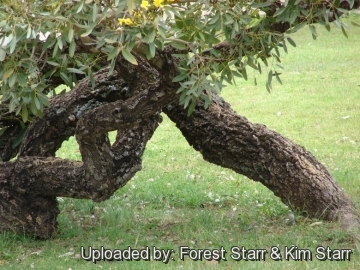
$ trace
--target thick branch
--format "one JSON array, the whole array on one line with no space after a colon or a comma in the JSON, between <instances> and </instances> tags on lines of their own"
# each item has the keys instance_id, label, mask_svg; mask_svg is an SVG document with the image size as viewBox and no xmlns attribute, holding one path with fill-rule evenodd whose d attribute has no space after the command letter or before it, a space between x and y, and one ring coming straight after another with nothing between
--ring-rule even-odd
<instances>
[{"instance_id":1,"label":"thick branch","mask_svg":"<svg viewBox=\"0 0 360 270\"><path fill-rule=\"evenodd\" d=\"M13 162L0 163L1 170L0 179L0 229L12 229L16 232L30 234L42 238L51 237L57 228L56 216L60 212L57 208L56 196L79 198L87 198L97 201L105 200L132 178L137 171L141 169L141 158L147 142L151 137L161 119L159 113L162 107L176 100L175 90L178 86L171 82L177 71L172 63L166 60L172 57L163 51L159 56L162 60L161 73L138 55L138 65L134 66L120 57L116 73L107 78L107 68L95 74L96 87L92 91L89 79L84 79L71 91L50 101L52 106L44 111L44 117L36 120L31 124L22 145L18 159ZM64 140L75 134L78 141L83 162L76 162L54 158L55 153ZM115 144L110 145L107 132L111 130L118 130Z\"/></svg>"},{"instance_id":2,"label":"thick branch","mask_svg":"<svg viewBox=\"0 0 360 270\"><path fill-rule=\"evenodd\" d=\"M147 142L151 137L161 119L159 115L155 114L154 116L143 122L137 127L127 129L122 131L118 131L116 142L111 147L106 137L103 144L109 145L108 151L99 148L99 140L93 144L97 151L82 154L86 157L85 162L72 161L51 157L21 157L14 161L9 163L0 163L0 187L5 185L20 194L27 195L38 196L36 195L59 197L69 197L81 199L92 199L98 201L106 199L112 195L115 191L124 185L141 169L141 158ZM96 161L100 160L106 162L102 168L101 175L93 168L88 169L91 166L97 167ZM91 154L96 156L91 160Z\"/></svg>"},{"instance_id":3,"label":"thick branch","mask_svg":"<svg viewBox=\"0 0 360 270\"><path fill-rule=\"evenodd\" d=\"M106 199L116 190L127 182L141 167L141 157L147 141L151 136L157 125L161 108L175 99L175 92L167 90L167 82L163 83L163 77L152 67L146 62L139 58L139 65L135 67L124 61L120 63L127 71L128 79L133 78L131 85L119 78L118 74L106 78L106 70L99 72L95 78L97 84L93 92L88 79L84 80L77 85L74 90L62 96L56 97L52 102L52 107L46 110L42 119L36 119L29 129L20 152L20 157L33 156L52 157L60 146L62 142L70 136L75 134L79 144L82 157L83 164L49 158L49 159L34 157L32 163L27 159L18 159L16 168L26 168L22 162L29 163L29 172L22 175L31 177L31 171L36 172L36 184L27 182L25 177L22 182L14 181L14 185L28 193L35 194L37 189L42 186L47 186L46 182L54 184L37 191L46 196L66 196L78 198L91 198L98 201ZM111 146L106 133L112 130L119 130L115 145ZM54 167L53 173L48 174L47 170ZM61 169L65 166L69 169Z\"/></svg>"},{"instance_id":4,"label":"thick branch","mask_svg":"<svg viewBox=\"0 0 360 270\"><path fill-rule=\"evenodd\" d=\"M229 104L218 98L214 97L215 101L206 112L200 102L190 117L186 116L186 111L176 104L164 108L164 111L177 126L190 144L197 150L201 152L205 160L224 167L229 168L254 180L260 182L271 190L286 204L293 208L306 211L309 215L330 220L342 219L344 227L359 227L359 221L355 207L349 198L338 185L324 166L316 160L314 156L303 148L277 133L268 129L264 125L252 124L244 117L237 115L231 108Z\"/></svg>"}]
</instances>

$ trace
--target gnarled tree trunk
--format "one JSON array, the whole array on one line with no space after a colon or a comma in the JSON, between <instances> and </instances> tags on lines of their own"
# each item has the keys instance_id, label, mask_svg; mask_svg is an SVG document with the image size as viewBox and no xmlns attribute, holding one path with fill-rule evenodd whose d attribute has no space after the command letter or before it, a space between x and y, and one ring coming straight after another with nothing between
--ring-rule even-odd
<instances>
[{"instance_id":1,"label":"gnarled tree trunk","mask_svg":"<svg viewBox=\"0 0 360 270\"><path fill-rule=\"evenodd\" d=\"M336 182L325 167L310 153L303 147L296 144L278 133L268 129L263 125L250 123L245 117L239 115L231 109L230 105L218 97L208 110L204 110L202 104L198 104L191 117L187 117L183 109L175 104L167 106L164 111L180 130L191 146L202 153L205 160L223 167L229 168L240 174L244 175L253 180L261 183L271 190L287 205L294 209L305 211L311 216L333 221L340 218L344 229L357 228L359 221L356 209L350 199Z\"/></svg>"},{"instance_id":2,"label":"gnarled tree trunk","mask_svg":"<svg viewBox=\"0 0 360 270\"><path fill-rule=\"evenodd\" d=\"M345 227L358 227L359 221L354 205L334 180L324 166L303 148L264 126L250 123L244 117L237 115L225 101L214 95L214 102L207 111L200 102L190 117L186 117L186 112L177 105L178 97L174 94L179 86L171 81L177 74L175 65L171 59L171 50L159 53L158 60L152 63L147 61L140 55L136 55L139 65L134 66L120 58L117 63L117 72L107 78L107 68L100 71L95 75L96 87L92 90L88 79L84 79L71 91L52 100L50 108L45 110L43 118L36 119L29 127L20 149L17 160L0 162L0 230L12 230L18 233L25 233L41 238L50 238L57 229L56 219L58 212L56 196L91 199L97 201L106 200L118 189L126 184L136 172L141 169L141 158L147 142L151 137L161 119L159 114L162 109L178 127L191 145L197 150L201 152L206 160L231 169L265 185L286 204L305 211L311 215L330 220L341 218ZM55 158L55 153L62 143L74 134L80 146L82 162L78 162ZM112 130L117 130L116 142L111 145L106 134Z\"/></svg>"}]
</instances>

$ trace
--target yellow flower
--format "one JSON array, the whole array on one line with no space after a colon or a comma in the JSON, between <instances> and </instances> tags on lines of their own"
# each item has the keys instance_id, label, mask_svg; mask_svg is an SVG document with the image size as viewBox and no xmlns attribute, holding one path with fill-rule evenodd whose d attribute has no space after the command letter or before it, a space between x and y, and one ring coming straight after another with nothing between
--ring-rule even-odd
<instances>
[{"instance_id":1,"label":"yellow flower","mask_svg":"<svg viewBox=\"0 0 360 270\"><path fill-rule=\"evenodd\" d=\"M141 4L141 7L146 9L150 6L148 1L143 0Z\"/></svg>"},{"instance_id":2,"label":"yellow flower","mask_svg":"<svg viewBox=\"0 0 360 270\"><path fill-rule=\"evenodd\" d=\"M130 25L134 25L134 22L129 18L123 19L119 18L118 21L121 26L124 24L127 25L132 26Z\"/></svg>"},{"instance_id":3,"label":"yellow flower","mask_svg":"<svg viewBox=\"0 0 360 270\"><path fill-rule=\"evenodd\" d=\"M159 7L163 6L164 0L154 0L154 3L155 7Z\"/></svg>"},{"instance_id":4,"label":"yellow flower","mask_svg":"<svg viewBox=\"0 0 360 270\"><path fill-rule=\"evenodd\" d=\"M143 13L142 11L134 11L133 16L134 19L138 21L141 19L142 19Z\"/></svg>"}]
</instances>

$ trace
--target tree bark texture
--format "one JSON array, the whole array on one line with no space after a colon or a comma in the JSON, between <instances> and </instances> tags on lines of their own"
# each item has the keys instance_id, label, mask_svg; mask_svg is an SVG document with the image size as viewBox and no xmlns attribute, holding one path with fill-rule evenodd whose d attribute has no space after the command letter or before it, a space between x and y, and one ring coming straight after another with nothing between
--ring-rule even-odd
<instances>
[{"instance_id":1,"label":"tree bark texture","mask_svg":"<svg viewBox=\"0 0 360 270\"><path fill-rule=\"evenodd\" d=\"M116 72L107 77L108 69L101 70L95 75L96 86L93 90L88 79L83 80L71 91L52 100L51 107L44 111L44 117L36 119L29 127L21 146L17 159L0 163L0 230L12 230L17 233L32 235L38 238L49 238L56 232L57 226L56 218L59 213L56 196L76 198L91 199L97 202L105 200L128 182L141 167L141 158L147 143L161 120L160 113L162 109L178 127L191 145L200 152L207 161L233 170L263 184L270 189L290 207L303 210L314 216L330 220L341 218L345 227L357 227L359 222L356 210L351 201L334 180L324 166L302 147L262 125L252 124L245 118L236 114L227 103L218 97L213 96L214 102L208 110L204 110L200 101L190 117L178 104L176 92L179 86L171 81L178 74L169 50L157 54L157 59L151 62L145 60L140 53L136 55L139 65L134 66L122 59L118 58ZM82 158L81 162L55 158L55 153L61 146L62 142L73 135L77 138ZM107 133L115 129L117 133L115 142L110 144Z\"/></svg>"},{"instance_id":2,"label":"tree bark texture","mask_svg":"<svg viewBox=\"0 0 360 270\"><path fill-rule=\"evenodd\" d=\"M205 111L202 104L198 104L191 117L187 117L183 109L175 104L167 106L164 111L180 130L191 146L202 154L205 160L223 167L229 168L240 174L244 175L253 180L261 183L274 192L275 195L281 198L282 202L294 209L304 211L311 216L333 221L340 218L344 229L355 228L359 225L358 215L354 205L324 166L309 152L303 147L298 145L263 125L250 123L245 117L239 115L231 109L230 105L220 98L216 98L214 103Z\"/></svg>"},{"instance_id":3,"label":"tree bark texture","mask_svg":"<svg viewBox=\"0 0 360 270\"><path fill-rule=\"evenodd\" d=\"M141 168L141 157L147 143L161 120L160 111L163 106L173 101L175 96L174 85L170 82L176 73L173 65L168 67L168 61L163 61L164 72L161 74L147 62L138 57L139 66L133 66L124 60L119 58L118 65L119 71L108 77L108 69L101 70L95 75L96 87L92 91L89 79L84 79L70 92L64 95L58 96L51 101L51 107L43 112L45 117L36 119L30 126L23 141L18 157L15 161L0 163L0 230L12 230L16 232L29 234L39 238L49 238L56 232L57 226L56 218L59 212L56 200L57 196L77 198L84 198L100 201L108 198L134 176ZM72 135L76 136L82 157L82 162L59 159L54 157L62 142ZM117 130L116 142L110 145L107 133L113 130Z\"/></svg>"}]
</instances>

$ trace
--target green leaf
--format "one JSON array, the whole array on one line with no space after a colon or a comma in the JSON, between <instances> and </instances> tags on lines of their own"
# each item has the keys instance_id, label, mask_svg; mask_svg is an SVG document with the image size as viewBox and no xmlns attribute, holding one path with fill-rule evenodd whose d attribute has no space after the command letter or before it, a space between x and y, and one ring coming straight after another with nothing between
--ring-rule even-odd
<instances>
[{"instance_id":1,"label":"green leaf","mask_svg":"<svg viewBox=\"0 0 360 270\"><path fill-rule=\"evenodd\" d=\"M21 72L17 74L17 82L18 82L20 86L25 87L27 84L27 75L24 73Z\"/></svg>"},{"instance_id":2,"label":"green leaf","mask_svg":"<svg viewBox=\"0 0 360 270\"><path fill-rule=\"evenodd\" d=\"M1 80L5 80L11 76L13 74L14 70L15 69L10 68L12 69L10 69L6 71L1 79Z\"/></svg>"},{"instance_id":3,"label":"green leaf","mask_svg":"<svg viewBox=\"0 0 360 270\"><path fill-rule=\"evenodd\" d=\"M118 55L119 51L119 48L117 47L113 47L113 48L108 56L107 60L111 60L116 59L114 58Z\"/></svg>"},{"instance_id":4,"label":"green leaf","mask_svg":"<svg viewBox=\"0 0 360 270\"><path fill-rule=\"evenodd\" d=\"M17 147L22 141L25 135L28 128L28 126L25 126L19 134L13 143L12 146L13 149Z\"/></svg>"},{"instance_id":5,"label":"green leaf","mask_svg":"<svg viewBox=\"0 0 360 270\"><path fill-rule=\"evenodd\" d=\"M71 87L73 86L73 82L72 81L64 72L60 72L60 76L66 84L67 85Z\"/></svg>"},{"instance_id":6,"label":"green leaf","mask_svg":"<svg viewBox=\"0 0 360 270\"><path fill-rule=\"evenodd\" d=\"M172 46L177 49L180 50L185 50L186 48L185 44L176 42L172 42L174 43L171 43L171 47Z\"/></svg>"},{"instance_id":7,"label":"green leaf","mask_svg":"<svg viewBox=\"0 0 360 270\"><path fill-rule=\"evenodd\" d=\"M74 40L73 39L70 43L69 50L69 56L72 57L74 56L76 45Z\"/></svg>"},{"instance_id":8,"label":"green leaf","mask_svg":"<svg viewBox=\"0 0 360 270\"><path fill-rule=\"evenodd\" d=\"M107 44L112 44L118 41L116 39L112 39L104 38L105 42L109 43Z\"/></svg>"},{"instance_id":9,"label":"green leaf","mask_svg":"<svg viewBox=\"0 0 360 270\"><path fill-rule=\"evenodd\" d=\"M188 77L187 73L183 73L179 75L174 78L173 78L172 82L178 82L182 81L186 78Z\"/></svg>"},{"instance_id":10,"label":"green leaf","mask_svg":"<svg viewBox=\"0 0 360 270\"><path fill-rule=\"evenodd\" d=\"M10 54L11 54L15 51L17 40L16 42L16 37L13 37L13 38L10 43Z\"/></svg>"},{"instance_id":11,"label":"green leaf","mask_svg":"<svg viewBox=\"0 0 360 270\"><path fill-rule=\"evenodd\" d=\"M248 77L247 72L245 67L241 69L241 73L244 79L247 80L248 80Z\"/></svg>"},{"instance_id":12,"label":"green leaf","mask_svg":"<svg viewBox=\"0 0 360 270\"><path fill-rule=\"evenodd\" d=\"M28 117L28 111L26 106L24 106L23 105L21 114L22 118L22 121L25 123L27 121Z\"/></svg>"},{"instance_id":13,"label":"green leaf","mask_svg":"<svg viewBox=\"0 0 360 270\"><path fill-rule=\"evenodd\" d=\"M194 110L197 103L197 101L196 100L192 100L192 101L188 109L187 116L190 116Z\"/></svg>"},{"instance_id":14,"label":"green leaf","mask_svg":"<svg viewBox=\"0 0 360 270\"><path fill-rule=\"evenodd\" d=\"M27 30L27 34L26 38L29 39L31 36L32 30L30 24Z\"/></svg>"},{"instance_id":15,"label":"green leaf","mask_svg":"<svg viewBox=\"0 0 360 270\"><path fill-rule=\"evenodd\" d=\"M150 57L152 58L155 57L155 45L153 42L149 44Z\"/></svg>"},{"instance_id":16,"label":"green leaf","mask_svg":"<svg viewBox=\"0 0 360 270\"><path fill-rule=\"evenodd\" d=\"M330 24L325 24L325 27L327 31L330 31L331 29Z\"/></svg>"},{"instance_id":17,"label":"green leaf","mask_svg":"<svg viewBox=\"0 0 360 270\"><path fill-rule=\"evenodd\" d=\"M125 49L126 50L122 50L122 56L129 62L134 65L138 65L138 63L136 59L130 52Z\"/></svg>"},{"instance_id":18,"label":"green leaf","mask_svg":"<svg viewBox=\"0 0 360 270\"><path fill-rule=\"evenodd\" d=\"M204 34L201 32L199 32L197 33L200 38L201 41L205 42L206 40Z\"/></svg>"},{"instance_id":19,"label":"green leaf","mask_svg":"<svg viewBox=\"0 0 360 270\"><path fill-rule=\"evenodd\" d=\"M284 8L278 8L274 14L273 17L279 16L280 15L287 9L283 7Z\"/></svg>"},{"instance_id":20,"label":"green leaf","mask_svg":"<svg viewBox=\"0 0 360 270\"><path fill-rule=\"evenodd\" d=\"M16 115L20 115L19 114L22 108L21 106L18 106L16 110Z\"/></svg>"},{"instance_id":21,"label":"green leaf","mask_svg":"<svg viewBox=\"0 0 360 270\"><path fill-rule=\"evenodd\" d=\"M293 24L298 17L299 14L296 12L292 12L289 19L289 23L292 24Z\"/></svg>"},{"instance_id":22,"label":"green leaf","mask_svg":"<svg viewBox=\"0 0 360 270\"><path fill-rule=\"evenodd\" d=\"M38 110L40 110L41 107L39 99L36 97L34 97L33 102L34 102L37 109Z\"/></svg>"},{"instance_id":23,"label":"green leaf","mask_svg":"<svg viewBox=\"0 0 360 270\"><path fill-rule=\"evenodd\" d=\"M340 23L336 20L333 21L333 22L337 28L341 28Z\"/></svg>"},{"instance_id":24,"label":"green leaf","mask_svg":"<svg viewBox=\"0 0 360 270\"><path fill-rule=\"evenodd\" d=\"M271 93L271 88L272 90L271 84L270 86L267 82L266 84L266 88L269 93Z\"/></svg>"},{"instance_id":25,"label":"green leaf","mask_svg":"<svg viewBox=\"0 0 360 270\"><path fill-rule=\"evenodd\" d=\"M38 97L39 99L42 103L43 104L48 107L50 106L49 99L46 95L42 93L38 93Z\"/></svg>"},{"instance_id":26,"label":"green leaf","mask_svg":"<svg viewBox=\"0 0 360 270\"><path fill-rule=\"evenodd\" d=\"M132 15L135 5L135 1L133 0L126 0L127 5L129 13Z\"/></svg>"},{"instance_id":27,"label":"green leaf","mask_svg":"<svg viewBox=\"0 0 360 270\"><path fill-rule=\"evenodd\" d=\"M0 62L4 60L6 56L6 51L1 48L1 45L0 48Z\"/></svg>"},{"instance_id":28,"label":"green leaf","mask_svg":"<svg viewBox=\"0 0 360 270\"><path fill-rule=\"evenodd\" d=\"M95 79L93 74L91 70L91 68L88 73L88 76L90 80L92 87L93 90L95 87Z\"/></svg>"},{"instance_id":29,"label":"green leaf","mask_svg":"<svg viewBox=\"0 0 360 270\"><path fill-rule=\"evenodd\" d=\"M93 29L96 25L96 23L93 23L91 24L87 27L85 32L79 36L84 37L85 37L89 35L93 30Z\"/></svg>"},{"instance_id":30,"label":"green leaf","mask_svg":"<svg viewBox=\"0 0 360 270\"><path fill-rule=\"evenodd\" d=\"M191 100L191 96L190 95L186 95L188 96L185 96L184 101L183 105L184 103L184 109L188 107L189 101Z\"/></svg>"},{"instance_id":31,"label":"green leaf","mask_svg":"<svg viewBox=\"0 0 360 270\"><path fill-rule=\"evenodd\" d=\"M32 114L37 115L38 111L36 107L34 102L30 103L30 110Z\"/></svg>"},{"instance_id":32,"label":"green leaf","mask_svg":"<svg viewBox=\"0 0 360 270\"><path fill-rule=\"evenodd\" d=\"M74 31L71 27L68 32L68 40L70 43L73 39L74 33Z\"/></svg>"},{"instance_id":33,"label":"green leaf","mask_svg":"<svg viewBox=\"0 0 360 270\"><path fill-rule=\"evenodd\" d=\"M282 83L282 82L279 75L281 75L281 73L275 72L275 75L277 80L281 85Z\"/></svg>"},{"instance_id":34,"label":"green leaf","mask_svg":"<svg viewBox=\"0 0 360 270\"><path fill-rule=\"evenodd\" d=\"M296 43L289 37L287 37L287 41L294 47L296 47Z\"/></svg>"},{"instance_id":35,"label":"green leaf","mask_svg":"<svg viewBox=\"0 0 360 270\"><path fill-rule=\"evenodd\" d=\"M268 74L268 76L266 84L266 88L269 93L271 92L272 86L272 81L273 73L271 69Z\"/></svg>"},{"instance_id":36,"label":"green leaf","mask_svg":"<svg viewBox=\"0 0 360 270\"><path fill-rule=\"evenodd\" d=\"M93 6L92 21L95 22L96 20L96 19L98 12L98 8L96 2Z\"/></svg>"},{"instance_id":37,"label":"green leaf","mask_svg":"<svg viewBox=\"0 0 360 270\"><path fill-rule=\"evenodd\" d=\"M346 31L344 27L341 25L341 29L344 36L348 39L348 36Z\"/></svg>"},{"instance_id":38,"label":"green leaf","mask_svg":"<svg viewBox=\"0 0 360 270\"><path fill-rule=\"evenodd\" d=\"M245 27L248 29L252 28L258 25L262 20L263 19L253 18L252 19L248 25Z\"/></svg>"},{"instance_id":39,"label":"green leaf","mask_svg":"<svg viewBox=\"0 0 360 270\"><path fill-rule=\"evenodd\" d=\"M203 97L202 97L204 101L204 108L207 109L211 103L212 102L211 97L210 95L203 95Z\"/></svg>"},{"instance_id":40,"label":"green leaf","mask_svg":"<svg viewBox=\"0 0 360 270\"><path fill-rule=\"evenodd\" d=\"M7 129L9 127L5 127L1 129L0 130L0 138L2 136Z\"/></svg>"},{"instance_id":41,"label":"green leaf","mask_svg":"<svg viewBox=\"0 0 360 270\"><path fill-rule=\"evenodd\" d=\"M167 36L166 28L165 30L163 27L159 26L158 29L159 34L164 38L168 37Z\"/></svg>"},{"instance_id":42,"label":"green leaf","mask_svg":"<svg viewBox=\"0 0 360 270\"><path fill-rule=\"evenodd\" d=\"M261 3L251 4L252 9L253 8L260 8L267 7L271 5L273 1L271 0L269 0L263 3Z\"/></svg>"},{"instance_id":43,"label":"green leaf","mask_svg":"<svg viewBox=\"0 0 360 270\"><path fill-rule=\"evenodd\" d=\"M294 27L289 30L290 33L294 33L301 29L303 27L308 23L305 22L301 22L303 23L296 24Z\"/></svg>"},{"instance_id":44,"label":"green leaf","mask_svg":"<svg viewBox=\"0 0 360 270\"><path fill-rule=\"evenodd\" d=\"M79 7L76 12L77 13L81 12L83 10L84 4L82 1L81 4L80 3Z\"/></svg>"},{"instance_id":45,"label":"green leaf","mask_svg":"<svg viewBox=\"0 0 360 270\"><path fill-rule=\"evenodd\" d=\"M155 29L151 29L153 30L147 35L148 42L151 43L155 40L156 34L156 33Z\"/></svg>"},{"instance_id":46,"label":"green leaf","mask_svg":"<svg viewBox=\"0 0 360 270\"><path fill-rule=\"evenodd\" d=\"M109 76L113 73L115 66L116 62L113 58L110 63L110 67L107 75Z\"/></svg>"},{"instance_id":47,"label":"green leaf","mask_svg":"<svg viewBox=\"0 0 360 270\"><path fill-rule=\"evenodd\" d=\"M72 73L81 74L85 74L85 72L75 68L67 68L68 71Z\"/></svg>"},{"instance_id":48,"label":"green leaf","mask_svg":"<svg viewBox=\"0 0 360 270\"><path fill-rule=\"evenodd\" d=\"M270 86L272 82L273 73L271 69L268 74L268 82Z\"/></svg>"},{"instance_id":49,"label":"green leaf","mask_svg":"<svg viewBox=\"0 0 360 270\"><path fill-rule=\"evenodd\" d=\"M64 49L63 48L63 44L61 36L57 37L57 44L60 50Z\"/></svg>"},{"instance_id":50,"label":"green leaf","mask_svg":"<svg viewBox=\"0 0 360 270\"><path fill-rule=\"evenodd\" d=\"M287 46L285 40L283 40L283 42L278 45L281 46L282 46L286 54L287 52L288 54Z\"/></svg>"},{"instance_id":51,"label":"green leaf","mask_svg":"<svg viewBox=\"0 0 360 270\"><path fill-rule=\"evenodd\" d=\"M317 36L317 33L314 25L309 25L309 28L312 34L313 39L316 40Z\"/></svg>"},{"instance_id":52,"label":"green leaf","mask_svg":"<svg viewBox=\"0 0 360 270\"><path fill-rule=\"evenodd\" d=\"M56 62L52 61L46 61L47 63L53 66L60 66L60 64Z\"/></svg>"},{"instance_id":53,"label":"green leaf","mask_svg":"<svg viewBox=\"0 0 360 270\"><path fill-rule=\"evenodd\" d=\"M208 25L217 24L220 18L220 13L221 12L217 11L214 16L213 15L211 19L208 23Z\"/></svg>"},{"instance_id":54,"label":"green leaf","mask_svg":"<svg viewBox=\"0 0 360 270\"><path fill-rule=\"evenodd\" d=\"M52 37L50 35L46 40L42 47L43 50L45 50L51 47L55 44L56 41L57 40Z\"/></svg>"},{"instance_id":55,"label":"green leaf","mask_svg":"<svg viewBox=\"0 0 360 270\"><path fill-rule=\"evenodd\" d=\"M9 86L9 87L13 87L16 81L17 75L16 73L13 73L10 77L8 82Z\"/></svg>"},{"instance_id":56,"label":"green leaf","mask_svg":"<svg viewBox=\"0 0 360 270\"><path fill-rule=\"evenodd\" d=\"M54 58L58 57L58 52L59 52L58 48L60 47L56 46L55 45L52 56Z\"/></svg>"},{"instance_id":57,"label":"green leaf","mask_svg":"<svg viewBox=\"0 0 360 270\"><path fill-rule=\"evenodd\" d=\"M10 103L9 104L9 111L12 112L14 111L18 104L18 100L16 99L11 99Z\"/></svg>"}]
</instances>

